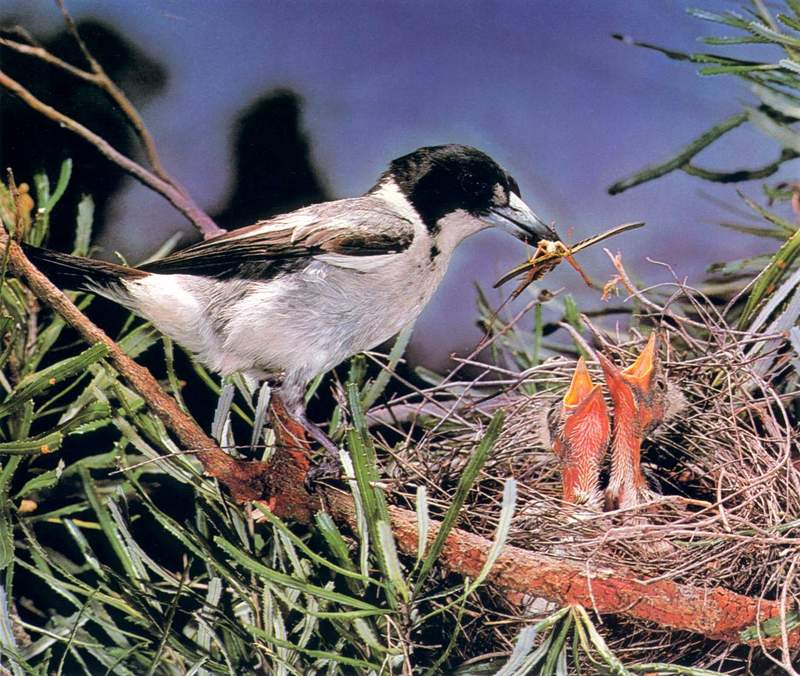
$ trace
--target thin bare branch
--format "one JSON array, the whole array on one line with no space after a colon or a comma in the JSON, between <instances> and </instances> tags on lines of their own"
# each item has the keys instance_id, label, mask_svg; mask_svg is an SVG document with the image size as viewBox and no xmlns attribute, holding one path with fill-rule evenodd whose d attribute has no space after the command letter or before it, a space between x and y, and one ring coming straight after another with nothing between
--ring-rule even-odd
<instances>
[{"instance_id":1,"label":"thin bare branch","mask_svg":"<svg viewBox=\"0 0 800 676\"><path fill-rule=\"evenodd\" d=\"M67 10L62 0L55 0L66 24L68 30L78 45L84 57L89 64L94 77L94 82L118 105L132 125L144 148L146 156L154 174L173 185L186 195L185 191L172 180L163 168L153 139L136 109L124 93L109 77L98 60L94 57L78 31L77 25Z\"/></svg>"},{"instance_id":2,"label":"thin bare branch","mask_svg":"<svg viewBox=\"0 0 800 676\"><path fill-rule=\"evenodd\" d=\"M56 56L43 47L30 45L5 38L0 38L0 45L24 55L39 59L55 67L60 68L72 75L83 80L94 84L98 84L98 80L97 76L74 66Z\"/></svg>"},{"instance_id":3,"label":"thin bare branch","mask_svg":"<svg viewBox=\"0 0 800 676\"><path fill-rule=\"evenodd\" d=\"M37 298L56 312L90 344L100 343L108 347L108 359L133 389L147 401L152 411L159 417L185 448L199 450L197 456L208 474L219 479L228 486L235 499L242 501L265 497L264 480L268 467L262 463L237 461L227 454L198 426L196 422L182 411L175 400L165 392L148 370L130 359L118 345L80 311L69 298L49 281L27 258L17 243L11 240L6 232L0 228L0 256L7 256L9 269L17 276L22 278Z\"/></svg>"},{"instance_id":4,"label":"thin bare branch","mask_svg":"<svg viewBox=\"0 0 800 676\"><path fill-rule=\"evenodd\" d=\"M125 171L145 185L163 196L181 213L208 239L224 232L184 191L154 174L118 151L104 139L83 125L40 100L18 82L0 70L0 85L17 96L33 109L94 145L102 155L119 166Z\"/></svg>"}]
</instances>

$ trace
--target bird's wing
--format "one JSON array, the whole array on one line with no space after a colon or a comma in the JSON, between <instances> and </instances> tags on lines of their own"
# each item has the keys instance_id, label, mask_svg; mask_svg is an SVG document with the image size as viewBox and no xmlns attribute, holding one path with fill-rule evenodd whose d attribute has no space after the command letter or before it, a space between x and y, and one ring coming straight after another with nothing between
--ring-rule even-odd
<instances>
[{"instance_id":1,"label":"bird's wing","mask_svg":"<svg viewBox=\"0 0 800 676\"><path fill-rule=\"evenodd\" d=\"M410 246L414 235L413 223L399 215L382 200L368 196L316 205L233 231L189 247L164 258L141 266L143 271L164 274L196 274L224 279L238 277L268 279L285 272L303 267L312 259L322 260L332 265L362 269L372 267L370 260L377 264L394 254L400 253Z\"/></svg>"}]
</instances>

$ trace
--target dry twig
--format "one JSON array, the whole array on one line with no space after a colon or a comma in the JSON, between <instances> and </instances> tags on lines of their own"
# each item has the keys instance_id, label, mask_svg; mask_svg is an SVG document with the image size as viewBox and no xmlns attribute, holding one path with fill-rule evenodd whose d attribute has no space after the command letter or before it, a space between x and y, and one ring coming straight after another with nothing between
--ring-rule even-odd
<instances>
[{"instance_id":1,"label":"dry twig","mask_svg":"<svg viewBox=\"0 0 800 676\"><path fill-rule=\"evenodd\" d=\"M150 170L126 156L109 144L106 140L72 118L34 96L27 88L4 72L0 71L0 86L18 97L32 109L92 144L102 155L139 181L164 197L197 228L206 239L224 232L194 201L185 189L164 170L151 135L137 111L125 94L114 84L100 64L93 56L78 32L76 24L66 9L62 0L56 0L68 29L92 69L87 71L65 62L42 47L0 37L0 45L24 55L39 59L73 76L97 86L121 109L143 146Z\"/></svg>"}]
</instances>

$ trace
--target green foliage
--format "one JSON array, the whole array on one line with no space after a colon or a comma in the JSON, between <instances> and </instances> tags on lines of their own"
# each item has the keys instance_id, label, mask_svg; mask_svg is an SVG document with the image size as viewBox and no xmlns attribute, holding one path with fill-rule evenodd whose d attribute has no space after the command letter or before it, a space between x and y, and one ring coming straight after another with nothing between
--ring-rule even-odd
<instances>
[{"instance_id":1,"label":"green foliage","mask_svg":"<svg viewBox=\"0 0 800 676\"><path fill-rule=\"evenodd\" d=\"M773 15L762 2L754 1L752 7L720 14L703 10L689 10L696 18L732 29L738 33L732 36L703 38L706 44L732 48L757 43L771 49L772 60L755 61L714 53L685 53L647 43L636 42L618 34L616 38L637 46L656 51L674 60L700 64L699 74L706 76L732 75L746 84L755 100L741 111L714 125L668 160L648 167L612 185L608 192L616 194L679 169L704 180L726 183L765 178L775 173L784 163L800 157L800 132L797 128L800 114L800 6L790 1ZM738 230L759 236L777 239L784 242L764 266L762 258L716 265L712 271L733 279L747 271L746 282L752 274L758 274L740 306L739 326L746 329L761 308L800 261L800 231L796 224L767 209L740 192L741 199L766 223L759 227L727 225ZM781 147L778 159L763 167L725 171L711 171L693 164L694 158L708 146L723 142L726 134L747 123ZM791 294L797 287L797 283L786 289L780 303L776 303L772 311L782 315L774 319L777 324L790 326L800 318L800 310L790 303ZM764 186L771 200L792 201L794 211L798 212L798 186ZM746 287L743 283L732 288L741 291Z\"/></svg>"},{"instance_id":2,"label":"green foliage","mask_svg":"<svg viewBox=\"0 0 800 676\"><path fill-rule=\"evenodd\" d=\"M471 665L458 670L458 676L474 676L491 673L497 676L526 676L534 673L540 676L551 676L570 673L597 673L630 676L634 674L682 674L686 676L721 676L720 672L661 663L635 664L624 664L608 646L583 607L579 606L568 606L557 611L546 618L522 630L508 659L503 662L493 659Z\"/></svg>"},{"instance_id":3,"label":"green foliage","mask_svg":"<svg viewBox=\"0 0 800 676\"><path fill-rule=\"evenodd\" d=\"M495 414L462 470L450 503L435 504L424 485L415 486L419 552L415 558L401 555L391 529L390 498L382 481L383 453L368 429L364 412L382 396L409 340L410 329L399 336L384 371L370 380L364 357L353 358L344 388L345 400L332 412L330 430L344 445L341 457L358 515L354 532L343 531L326 512L317 513L312 527L286 523L259 506L247 514L232 503L202 471L192 453L179 450L163 425L108 364L104 347L76 345L63 320L42 309L23 285L0 274L0 506L0 665L12 673L221 674L481 673L520 674L603 673L716 673L667 664L628 664L611 649L583 607L562 607L543 620L523 617L509 657L479 656L457 669L471 638L466 622L507 539L517 500L517 482L505 482L491 549L476 579L453 579L439 565L446 537L458 524L503 425L503 412ZM800 152L795 122L800 119L800 19L795 2L773 21L758 7L747 15L694 13L740 32L736 36L706 40L715 45L765 44L782 51L776 61L761 63L707 53L690 55L643 44L673 59L699 64L703 75L731 74L746 81L759 103L714 126L670 160L645 170L611 188L617 192L677 169L711 180L730 181L767 176ZM771 258L729 263L726 270L747 280L757 271L749 296L738 305L743 330L791 336L791 363L800 378L800 334L794 324L800 315L797 264L800 241L795 223L744 197L760 221L756 231L782 243ZM275 438L265 426L269 387L254 392L238 378L221 385L201 367L195 366L200 384L221 395L214 421L202 421L225 443L257 457L269 457ZM536 298L527 331L506 331L482 296L482 323L494 336L494 359L522 370L540 365L550 345L545 338L555 326L583 331L585 322L572 297ZM697 154L742 124L750 124L783 146L779 159L767 167L723 173L710 172L691 163ZM10 231L22 224L27 240L38 245L46 237L50 212L68 188L72 165L65 161L54 188L44 174L33 179L38 208L26 224L14 216L11 192L0 184L0 218ZM185 408L173 347L146 324L127 322L118 342L131 357L162 349L167 386ZM77 209L74 253L88 253L94 204L85 196ZM742 636L773 635L781 629L769 621ZM793 190L774 185L767 194L774 200L792 200ZM769 354L775 344L754 340L752 356ZM76 304L88 308L92 296L75 294ZM236 445L244 425L247 444ZM311 399L321 379L308 390ZM557 317L547 324L545 311Z\"/></svg>"},{"instance_id":4,"label":"green foliage","mask_svg":"<svg viewBox=\"0 0 800 676\"><path fill-rule=\"evenodd\" d=\"M191 454L180 453L160 422L106 362L104 346L74 346L60 319L41 309L18 279L5 278L2 289L2 385L6 395L0 403L0 565L0 659L14 673L249 673L257 670L291 674L390 671L418 662L421 668L437 659L436 649L421 647L412 655L414 637L444 630L443 611L431 612L441 594L440 581L430 581L446 533L455 525L461 505L496 438L501 416L490 427L460 485L458 502L448 513L439 536L415 565L400 555L391 530L387 499L379 482L378 457L363 412L386 388L388 375L367 381L357 359L347 386L347 419L340 413L347 450L343 457L355 477L350 484L362 518L357 533L343 534L326 513L316 515L316 528L292 527L265 510L247 517L206 479ZM224 386L213 426L218 437L234 442L230 413L251 424L250 447L269 446L273 436L263 427L270 389L261 388L255 402L247 384L235 378ZM151 326L129 324L119 342L129 355L138 356L160 343ZM91 230L91 201L85 198L77 211L75 252L87 253ZM513 490L504 500L502 524L486 572L505 541L513 508ZM172 346L167 340L163 347L168 386L180 396ZM67 187L61 183L51 195L46 177L34 182L49 211ZM462 606L483 581L483 576L453 592ZM404 333L389 358L389 370L399 362L410 332ZM27 237L40 242L46 233L46 219L39 220L45 230L30 227ZM78 294L75 300L86 307L92 298Z\"/></svg>"}]
</instances>

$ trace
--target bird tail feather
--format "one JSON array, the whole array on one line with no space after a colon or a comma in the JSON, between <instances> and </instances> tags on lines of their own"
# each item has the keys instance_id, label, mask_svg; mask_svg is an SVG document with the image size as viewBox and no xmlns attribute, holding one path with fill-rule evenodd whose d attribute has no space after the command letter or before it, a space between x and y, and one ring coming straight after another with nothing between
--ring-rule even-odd
<instances>
[{"instance_id":1,"label":"bird tail feather","mask_svg":"<svg viewBox=\"0 0 800 676\"><path fill-rule=\"evenodd\" d=\"M146 272L133 268L88 258L75 256L30 245L23 243L22 248L28 259L57 286L68 289L91 291L95 292L118 287L125 281L139 278L149 275Z\"/></svg>"}]
</instances>

